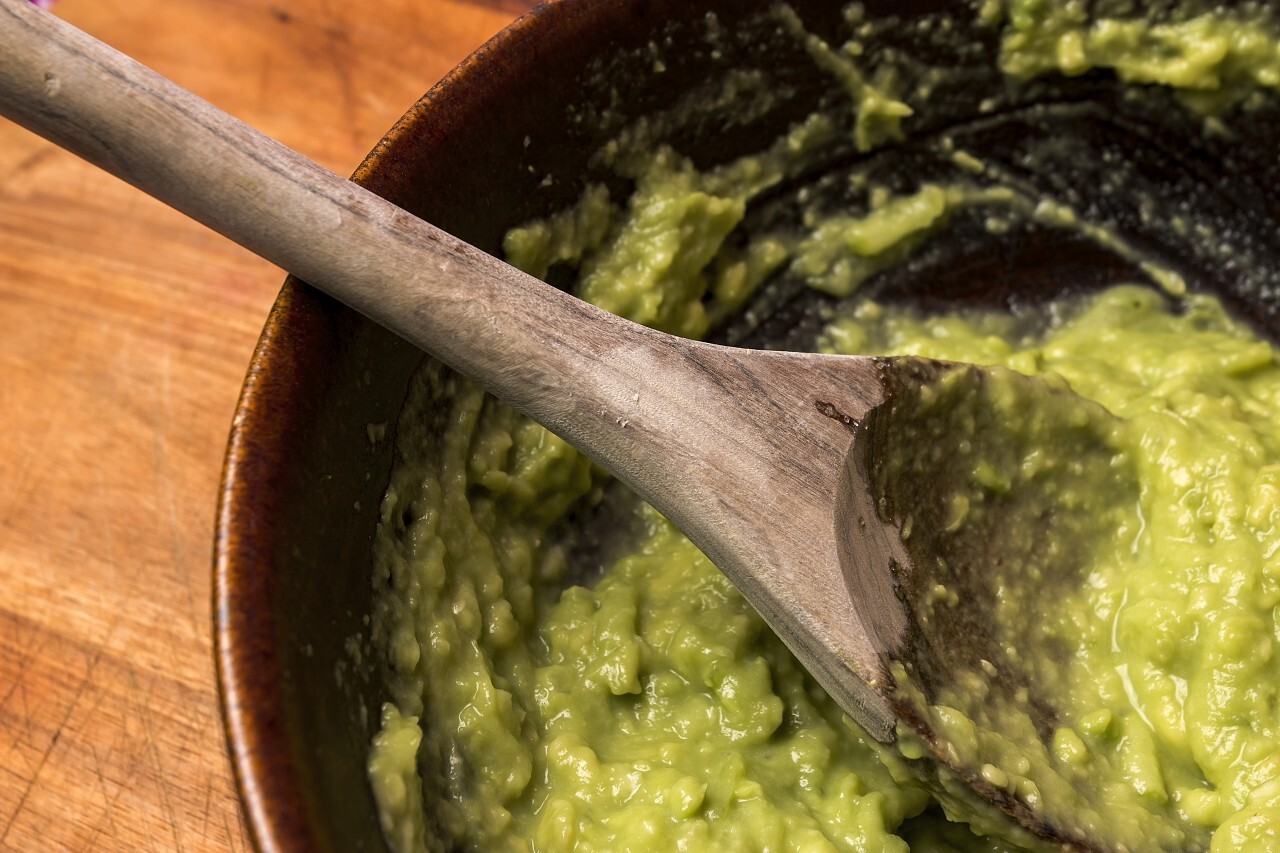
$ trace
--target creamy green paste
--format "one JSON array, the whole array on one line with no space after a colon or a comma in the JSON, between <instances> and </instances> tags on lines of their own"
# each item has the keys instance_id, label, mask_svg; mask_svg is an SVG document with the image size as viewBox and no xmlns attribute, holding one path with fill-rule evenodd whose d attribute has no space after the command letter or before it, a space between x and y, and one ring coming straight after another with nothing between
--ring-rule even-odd
<instances>
[{"instance_id":1,"label":"creamy green paste","mask_svg":"<svg viewBox=\"0 0 1280 853\"><path fill-rule=\"evenodd\" d=\"M860 298L856 287L946 226L950 211L973 204L1090 233L1070 212L1003 187L929 184L881 199L865 214L812 221L805 232L756 234L746 245L727 242L751 201L839 131L817 116L762 155L703 172L668 147L618 158L636 188L624 205L593 188L576 207L508 236L507 258L539 275L560 264L575 270L579 295L638 322L695 337L745 301L768 276L782 269L846 301L828 320L818 345L830 352L923 355L1052 376L1122 419L1113 438L1137 485L1108 533L1086 542L1093 562L1048 608L1009 587L998 612L1008 625L1053 637L1068 663L1054 693L1066 711L1042 753L1024 756L1017 744L982 772L989 782L1033 805L1054 795L1052 779L1089 780L1097 796L1071 806L1078 825L1120 837L1133 849L1271 850L1280 847L1280 632L1280 369L1275 348L1232 320L1214 299L1127 285L1016 317L1005 313L926 315ZM874 743L840 712L716 568L654 511L639 507L630 548L597 578L576 579L563 534L568 514L600 503L608 477L563 442L452 374L430 365L416 379L398 429L397 456L375 543L374 642L390 669L391 694L370 756L369 777L394 849L591 850L1001 851L1022 848L982 834L997 828L929 795L911 769L920 749L906 736L892 749ZM1227 40L1220 61L1256 68L1252 84L1270 84L1243 31L1215 18L1141 36L1101 30L1073 5L1014 2L985 9L1007 23L1004 68L1014 77L1108 65L1137 81L1196 87L1136 59L1152 38L1165 68L1204 58L1190 49L1211 29ZM812 44L811 53L873 107L855 134L858 149L896 138L905 114L896 97ZM970 721L939 702L935 721L961 756L991 754ZM1001 478L986 470L977 477L989 492L1002 488ZM957 526L970 509L956 504Z\"/></svg>"},{"instance_id":2,"label":"creamy green paste","mask_svg":"<svg viewBox=\"0 0 1280 853\"><path fill-rule=\"evenodd\" d=\"M998 621L1014 636L1053 637L1068 662L1064 683L1038 686L1063 706L1067 723L1053 733L1048 761L1057 773L1097 791L1092 806L1082 803L1073 820L1103 837L1127 838L1134 849L1194 849L1213 831L1213 850L1274 849L1280 824L1280 673L1274 652L1280 591L1280 506L1275 484L1280 458L1280 377L1274 348L1231 321L1213 299L1188 296L1176 315L1164 297L1148 288L1118 287L1079 305L1052 307L1056 317L1044 332L1017 333L1018 321L1006 314L927 319L865 303L828 329L831 349L905 353L1002 365L1030 374L1053 373L1122 419L1116 440L1134 466L1140 489L1137 505L1106 540L1082 538L1079 547L1092 549L1090 568L1076 589L1055 587L1052 601L1036 601L1037 587L1013 580L999 594ZM992 782L1028 798L1071 802L1070 792L1029 787L1032 732L1006 731L1005 760L990 768ZM979 754L980 730L939 706L936 721L962 757ZM1091 499L1105 507L1106 494Z\"/></svg>"}]
</instances>

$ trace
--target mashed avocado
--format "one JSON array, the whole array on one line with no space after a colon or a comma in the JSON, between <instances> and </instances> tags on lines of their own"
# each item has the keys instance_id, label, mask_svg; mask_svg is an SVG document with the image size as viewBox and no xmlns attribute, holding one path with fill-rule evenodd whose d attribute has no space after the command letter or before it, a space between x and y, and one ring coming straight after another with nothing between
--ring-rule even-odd
<instances>
[{"instance_id":1,"label":"mashed avocado","mask_svg":"<svg viewBox=\"0 0 1280 853\"><path fill-rule=\"evenodd\" d=\"M700 336L780 270L845 302L827 320L817 345L828 352L925 355L1054 376L1123 420L1115 440L1139 485L1113 535L1086 544L1092 560L1080 584L1061 590L1050 609L1024 600L1014 584L1001 595L1001 620L1054 638L1067 664L1055 692L1064 711L1041 754L1011 753L983 776L1033 806L1054 794L1031 765L1042 762L1056 778L1089 780L1097 796L1072 806L1078 826L1113 830L1134 849L1270 850L1280 844L1280 629L1280 369L1274 347L1231 319L1215 299L1128 285L1023 311L928 314L860 297L858 285L924 245L958 209L977 207L1077 231L1121 254L1141 254L1072 211L1008 185L924 182L909 192L880 194L865 212L812 216L803 230L758 232L745 245L730 239L756 195L783 179L834 131L817 116L763 154L704 171L665 146L618 158L636 188L625 204L592 187L576 207L508 235L507 258L539 275L556 266L574 270L579 295L639 322L689 336ZM368 764L388 839L397 850L1014 850L950 802L940 805L916 780L911 761L921 753L908 737L889 749L860 732L816 685L716 568L651 509L635 508L628 548L596 578L578 578L564 530L577 513L600 504L608 478L562 441L450 373L428 364L415 381L398 429L397 459L376 535L374 641L390 668L392 691ZM985 7L1005 28L1001 66L1013 78L1107 66L1128 79L1210 92L1269 84L1268 57L1239 19L1186 16L1139 31L1085 15L1077 3L1012 2ZM849 55L809 41L808 51L869 110L854 132L859 151L900 137L910 113L887 77L861 74ZM939 704L936 723L958 751L977 749L972 721Z\"/></svg>"},{"instance_id":2,"label":"mashed avocado","mask_svg":"<svg viewBox=\"0 0 1280 853\"><path fill-rule=\"evenodd\" d=\"M1231 16L1217 11L1196 11L1191 6L1161 20L1092 14L1084 2L1051 2L1047 0L1014 0L1006 4L992 4L993 14L1007 14L1008 24L1002 44L1001 68L1013 78L1027 79L1054 71L1075 76L1097 68L1111 69L1125 82L1168 86L1180 92L1189 104L1208 110L1218 110L1261 89L1280 89L1280 54L1263 6L1243 4L1243 11Z\"/></svg>"},{"instance_id":3,"label":"mashed avocado","mask_svg":"<svg viewBox=\"0 0 1280 853\"><path fill-rule=\"evenodd\" d=\"M1053 606L1032 609L1034 631L1054 639L1070 664L1052 693L1065 713L1046 757L1063 777L1088 780L1108 836L1134 839L1134 848L1193 849L1212 831L1214 850L1272 849L1280 823L1276 806L1280 675L1274 653L1280 592L1274 559L1280 544L1272 481L1280 455L1275 406L1280 400L1280 378L1275 349L1237 324L1208 296L1189 296L1174 309L1164 296L1148 288L1126 285L1075 305L1051 305L1052 322L1031 334L1017 332L1018 321L1006 313L931 319L866 303L830 326L828 347L914 354L1002 365L1030 374L1053 373L1122 419L1118 440L1137 469L1141 489L1136 510L1105 551L1094 549L1090 570L1076 588L1056 588ZM1013 627L1026 612L1026 587L1013 583L1001 594L1000 622ZM959 750L975 749L973 725L938 714ZM1165 817L1165 837L1142 817L1148 813ZM1016 788L1017 777L992 768L1000 784ZM1075 819L1087 827L1101 819L1082 810ZM1140 820L1140 830L1121 825Z\"/></svg>"}]
</instances>

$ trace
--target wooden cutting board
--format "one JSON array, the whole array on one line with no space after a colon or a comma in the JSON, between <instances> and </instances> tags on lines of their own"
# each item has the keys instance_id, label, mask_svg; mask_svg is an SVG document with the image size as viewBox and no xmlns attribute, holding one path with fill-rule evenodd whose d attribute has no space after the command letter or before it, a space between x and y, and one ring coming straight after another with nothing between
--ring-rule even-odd
<instances>
[{"instance_id":1,"label":"wooden cutting board","mask_svg":"<svg viewBox=\"0 0 1280 853\"><path fill-rule=\"evenodd\" d=\"M250 847L228 762L216 693L211 634L211 546L215 501L225 441L245 367L284 273L7 121L0 119L0 850L240 850ZM291 0L56 0L51 11L334 170L347 175L405 108L469 52L532 4L530 0Z\"/></svg>"}]
</instances>

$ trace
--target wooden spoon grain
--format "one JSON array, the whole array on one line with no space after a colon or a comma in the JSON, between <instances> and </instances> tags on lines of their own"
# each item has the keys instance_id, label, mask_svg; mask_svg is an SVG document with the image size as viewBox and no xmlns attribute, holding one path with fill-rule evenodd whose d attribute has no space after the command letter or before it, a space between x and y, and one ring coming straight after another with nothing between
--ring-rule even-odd
<instances>
[{"instance_id":1,"label":"wooden spoon grain","mask_svg":"<svg viewBox=\"0 0 1280 853\"><path fill-rule=\"evenodd\" d=\"M115 51L21 0L0 0L0 112L299 276L441 359L596 459L667 516L727 574L835 700L878 741L892 743L902 712L886 667L918 641L904 598L902 572L911 565L897 526L883 520L867 483L869 430L859 428L922 368L913 360L829 356L734 349L676 338L615 317L508 266L291 151ZM1020 804L998 801L999 806L1045 839L1064 837ZM988 801L996 798L978 782L974 789ZM1063 845L1092 850L1089 842L1061 841Z\"/></svg>"}]
</instances>

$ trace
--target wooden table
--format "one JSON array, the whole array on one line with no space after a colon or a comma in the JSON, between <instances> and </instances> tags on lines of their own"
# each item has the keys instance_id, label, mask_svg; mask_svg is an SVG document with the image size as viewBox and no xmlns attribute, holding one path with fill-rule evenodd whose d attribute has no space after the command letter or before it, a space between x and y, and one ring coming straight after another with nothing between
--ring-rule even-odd
<instances>
[{"instance_id":1,"label":"wooden table","mask_svg":"<svg viewBox=\"0 0 1280 853\"><path fill-rule=\"evenodd\" d=\"M215 685L210 615L212 526L222 455L241 380L263 320L284 276L280 270L0 118L0 850L238 850L250 847L226 755ZM151 66L240 118L340 173L348 174L404 109L475 47L532 4L527 0L384 0L374 3L310 0L58 0L52 12Z\"/></svg>"}]
</instances>

